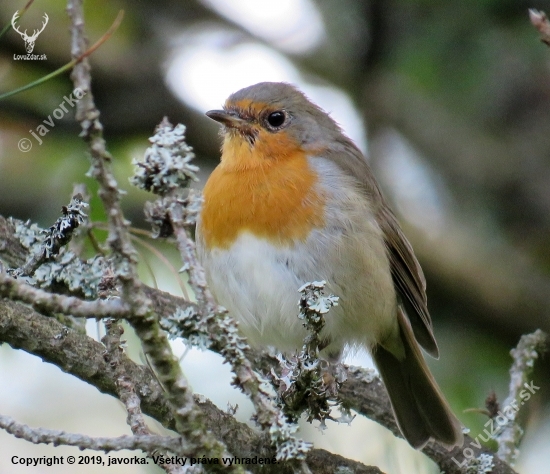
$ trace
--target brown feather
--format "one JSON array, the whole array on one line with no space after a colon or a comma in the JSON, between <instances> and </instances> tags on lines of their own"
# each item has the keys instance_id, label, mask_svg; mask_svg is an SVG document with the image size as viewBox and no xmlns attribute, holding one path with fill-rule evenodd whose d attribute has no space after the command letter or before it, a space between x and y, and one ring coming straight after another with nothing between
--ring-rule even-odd
<instances>
[{"instance_id":1,"label":"brown feather","mask_svg":"<svg viewBox=\"0 0 550 474\"><path fill-rule=\"evenodd\" d=\"M453 414L429 370L417 344L410 324L404 313L400 310L398 314L401 341L404 347L404 357L399 358L381 346L374 347L373 357L387 389L395 416L401 431L409 443L415 448L420 449L432 438L440 442L450 450L455 446L463 446L463 436L460 422Z\"/></svg>"},{"instance_id":2,"label":"brown feather","mask_svg":"<svg viewBox=\"0 0 550 474\"><path fill-rule=\"evenodd\" d=\"M410 320L414 335L419 344L433 357L438 358L439 353L433 332L431 319L427 308L426 281L422 270L415 256L411 245L403 233L395 217L386 202L376 182L369 165L360 150L346 137L341 135L336 147L323 151L323 156L335 162L343 171L359 180L358 184L370 198L372 202L378 204L376 211L377 220L383 232L391 268L391 272L395 287L405 311Z\"/></svg>"}]
</instances>

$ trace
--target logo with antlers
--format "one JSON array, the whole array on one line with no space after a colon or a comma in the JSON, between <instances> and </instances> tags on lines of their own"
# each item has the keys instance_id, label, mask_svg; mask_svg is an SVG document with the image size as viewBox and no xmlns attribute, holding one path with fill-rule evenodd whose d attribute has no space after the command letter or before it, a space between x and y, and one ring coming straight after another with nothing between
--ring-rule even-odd
<instances>
[{"instance_id":1,"label":"logo with antlers","mask_svg":"<svg viewBox=\"0 0 550 474\"><path fill-rule=\"evenodd\" d=\"M13 29L19 33L22 37L25 42L25 48L28 54L32 53L34 48L36 39L45 28L47 24L49 19L48 15L44 12L44 22L40 30L35 30L31 37L27 35L27 29L25 32L21 32L16 26L16 21L19 17L19 13L20 12L16 11L12 18L11 23Z\"/></svg>"}]
</instances>

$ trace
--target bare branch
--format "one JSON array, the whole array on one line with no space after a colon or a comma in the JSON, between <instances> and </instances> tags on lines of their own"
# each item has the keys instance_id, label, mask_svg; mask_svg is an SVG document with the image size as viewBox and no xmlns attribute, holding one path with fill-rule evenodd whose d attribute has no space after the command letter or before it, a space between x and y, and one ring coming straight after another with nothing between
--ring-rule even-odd
<instances>
[{"instance_id":1,"label":"bare branch","mask_svg":"<svg viewBox=\"0 0 550 474\"><path fill-rule=\"evenodd\" d=\"M171 349L167 339L151 309L151 304L143 291L137 273L137 254L132 244L128 230L128 223L124 218L120 204L120 191L111 168L111 156L107 151L99 116L91 91L91 78L89 61L85 58L75 65L71 77L75 86L81 88L85 95L77 104L76 118L81 124L83 137L88 144L91 157L91 167L90 174L100 185L99 195L106 211L109 225L108 242L115 258L115 269L122 285L121 300L129 305L131 314L127 318L141 340L143 347L167 393L170 402L174 410L177 431L188 439L193 452L201 452L211 458L220 458L227 455L225 447L204 430L201 413L195 406L191 390ZM71 29L72 41L71 52L73 59L81 57L86 50L87 42L84 33L84 20L82 0L69 0L67 9L72 25ZM231 466L228 471L241 472L242 468Z\"/></svg>"},{"instance_id":2,"label":"bare branch","mask_svg":"<svg viewBox=\"0 0 550 474\"><path fill-rule=\"evenodd\" d=\"M517 420L520 408L539 388L530 377L533 371L535 362L538 357L549 349L550 339L543 331L537 329L534 333L522 336L516 348L512 349L510 353L514 360L510 372L509 395L503 403L504 407L498 415L504 418L503 428L496 437L498 444L498 456L513 466L519 454L518 447L524 432Z\"/></svg>"},{"instance_id":3,"label":"bare branch","mask_svg":"<svg viewBox=\"0 0 550 474\"><path fill-rule=\"evenodd\" d=\"M123 436L115 438L100 437L95 438L75 433L68 433L63 431L40 428L31 428L26 425L17 422L11 418L0 414L0 428L13 435L18 438L24 439L34 444L47 444L75 446L81 449L89 449L107 452L112 451L117 451L125 449L134 450L138 449L147 452L153 452L158 449L167 450L174 453L181 452L182 438L154 435L145 435ZM190 448L185 446L184 451Z\"/></svg>"},{"instance_id":4,"label":"bare branch","mask_svg":"<svg viewBox=\"0 0 550 474\"><path fill-rule=\"evenodd\" d=\"M14 301L20 301L28 304L38 311L46 315L51 315L58 313L79 317L99 319L108 317L125 318L130 314L129 309L126 305L119 300L115 299L107 301L98 300L92 301L86 301L76 297L57 294L38 289L18 279L9 276L0 272L0 296L12 299Z\"/></svg>"},{"instance_id":5,"label":"bare branch","mask_svg":"<svg viewBox=\"0 0 550 474\"><path fill-rule=\"evenodd\" d=\"M339 391L339 395L344 405L387 428L397 437L403 437L396 423L386 390L379 377L373 375L372 370L355 367L348 367L346 381L342 385ZM506 462L501 460L492 452L488 449L483 447L466 434L463 448L456 447L450 453L446 447L432 441L428 443L422 452L436 463L442 471L448 474L464 474L464 470L470 458L474 460L484 456L492 458L493 466L491 474L517 474ZM278 360L263 354L257 353L254 359L256 369L265 372L278 366ZM464 455L464 449L469 449L466 453L468 457Z\"/></svg>"},{"instance_id":6,"label":"bare branch","mask_svg":"<svg viewBox=\"0 0 550 474\"><path fill-rule=\"evenodd\" d=\"M140 406L141 402L135 391L135 385L131 378L127 376L122 363L122 356L124 352L123 343L121 337L124 331L122 326L112 319L105 319L106 334L102 339L102 343L106 346L105 358L113 372L116 381L118 393L118 397L125 406L128 414L127 422L134 434L139 435L143 435L150 434L142 414Z\"/></svg>"},{"instance_id":7,"label":"bare branch","mask_svg":"<svg viewBox=\"0 0 550 474\"><path fill-rule=\"evenodd\" d=\"M72 330L68 330L56 320L40 315L24 305L7 300L0 300L0 341L8 343L11 347L29 352L94 386L103 393L117 396L116 378L104 357L105 347L91 338ZM204 426L217 438L223 441L237 457L273 457L275 452L268 437L255 431L246 424L237 422L230 414L220 410L203 397L196 401L203 414ZM174 429L175 425L174 417L162 389L147 367L137 365L124 354L120 357L125 371L135 384L136 393L140 395L143 412L159 421L167 428ZM360 474L381 474L380 470L374 467L367 467L359 463L325 451L314 449L308 453L306 460L314 474L334 474L338 468L347 468L352 472ZM293 468L284 464L277 464L270 467L265 465L261 472L265 474L293 474ZM166 293L158 292L153 301L166 302L168 306L177 305L178 299ZM150 297L159 290L151 290Z\"/></svg>"},{"instance_id":8,"label":"bare branch","mask_svg":"<svg viewBox=\"0 0 550 474\"><path fill-rule=\"evenodd\" d=\"M126 373L122 358L124 351L124 341L120 338L124 332L123 328L119 323L112 319L105 320L106 334L102 339L106 349L104 356L110 367L116 380L116 385L119 398L124 405L127 411L127 422L131 429L133 434L142 436L151 435L150 431L146 424L145 419L141 410L141 401L136 392L135 384L131 377ZM183 467L176 464L167 464L163 463L158 466L170 474L183 474ZM150 456L154 454L166 457L170 457L168 453L156 451L146 451Z\"/></svg>"}]
</instances>

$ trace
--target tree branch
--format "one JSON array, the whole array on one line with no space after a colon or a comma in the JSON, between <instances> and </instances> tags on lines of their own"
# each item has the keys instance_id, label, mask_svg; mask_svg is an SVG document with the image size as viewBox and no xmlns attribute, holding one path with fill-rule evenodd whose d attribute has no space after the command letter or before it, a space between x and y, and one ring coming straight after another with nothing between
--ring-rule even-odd
<instances>
[{"instance_id":1,"label":"tree branch","mask_svg":"<svg viewBox=\"0 0 550 474\"><path fill-rule=\"evenodd\" d=\"M75 433L68 433L63 431L40 428L32 428L28 426L17 422L11 418L0 414L0 428L13 435L18 438L24 439L34 444L46 444L75 446L81 449L89 449L107 452L127 449L132 450L141 450L145 452L153 452L158 449L167 450L174 453L178 453L181 449L182 438L156 435L144 435L122 436L114 438L102 437L95 438Z\"/></svg>"},{"instance_id":2,"label":"tree branch","mask_svg":"<svg viewBox=\"0 0 550 474\"><path fill-rule=\"evenodd\" d=\"M89 337L78 332L67 328L54 319L43 316L23 304L7 300L0 300L0 341L5 342L15 349L20 349L42 358L46 362L54 364L62 370L94 386L101 392L117 397L117 378L104 358L105 346ZM216 438L224 442L230 451L238 457L273 457L275 453L268 436L257 432L244 423L237 422L231 415L220 410L202 396L194 400L202 413L205 428L211 432ZM122 353L120 360L126 374L133 380L136 392L140 398L143 412L157 420L167 428L175 429L175 420L162 388L146 366L137 365ZM346 467L355 473L368 474L381 474L380 470L374 467L369 467L322 450L314 449L307 454L306 461L311 470L316 474L333 474L338 467ZM292 474L294 469L281 463L270 467L265 465L261 472L268 474ZM153 301L168 302L168 306L177 305L172 296L156 290L149 291L157 293Z\"/></svg>"},{"instance_id":3,"label":"tree branch","mask_svg":"<svg viewBox=\"0 0 550 474\"><path fill-rule=\"evenodd\" d=\"M550 343L550 339L547 334L537 329L534 333L522 336L518 344L510 353L514 360L510 370L509 396L503 402L504 415L498 414L505 417L506 421L496 437L498 444L498 456L513 466L519 453L518 447L524 432L517 420L520 407L539 389L530 378L534 368L534 363L539 356L548 350Z\"/></svg>"},{"instance_id":4,"label":"tree branch","mask_svg":"<svg viewBox=\"0 0 550 474\"><path fill-rule=\"evenodd\" d=\"M83 98L76 103L76 118L82 127L82 135L88 144L92 164L90 174L99 184L99 194L106 212L109 226L108 242L115 258L115 271L122 285L121 300L130 307L130 313L126 318L133 327L141 341L144 351L149 358L164 387L173 410L176 423L176 430L189 441L190 451L178 453L183 456L200 451L209 458L229 457L225 447L204 430L201 413L195 405L191 390L171 349L165 334L159 327L158 320L152 311L150 302L143 291L137 272L137 254L132 244L128 230L128 223L124 218L120 204L120 191L111 168L111 156L107 151L99 116L91 91L91 78L89 61L85 58L75 66L71 75L74 85L84 93ZM81 57L87 48L87 41L84 34L84 18L82 0L68 0L67 11L72 22L71 31L72 43L71 52L73 59ZM225 470L242 472L241 466L232 466Z\"/></svg>"},{"instance_id":5,"label":"tree branch","mask_svg":"<svg viewBox=\"0 0 550 474\"><path fill-rule=\"evenodd\" d=\"M38 356L98 388L102 392L117 396L116 380L103 356L105 349L103 345L86 336L66 328L55 320L39 315L22 304L9 301L0 301L0 340ZM389 429L398 437L399 433L384 386L378 379L360 369L350 368L348 378L340 390L340 395L346 405ZM238 423L229 415L220 411L209 402L203 400L199 405L205 416L205 426L226 443L229 449L238 456L258 455L266 453L266 457L273 456L274 452L267 437L259 435L245 425ZM137 365L123 355L121 360L126 372L134 381L136 390L142 401L143 411L169 428L174 429L174 418L159 386L147 367ZM423 451L449 474L462 474L463 470L458 466L465 460L458 448L450 453L443 447L430 442ZM466 435L465 447L472 449L475 457L485 454L493 454L488 449L477 447L475 441ZM516 472L495 456L493 474L512 474ZM259 355L255 360L258 370L268 370L275 362L268 357ZM161 295L155 301L169 301L168 305L177 305L177 301ZM309 466L311 453L306 459Z\"/></svg>"},{"instance_id":6,"label":"tree branch","mask_svg":"<svg viewBox=\"0 0 550 474\"><path fill-rule=\"evenodd\" d=\"M89 373L97 374L109 370L102 356L92 356L81 348L70 350L64 348L60 352L59 339L65 342L75 338L82 343L81 336L72 331L68 331L61 325L57 326L57 333L54 329L59 323L46 323L44 328L48 335L32 333L40 326L36 323L25 325L23 319L2 334L1 304L0 306L0 340L4 340L14 347L20 347L38 355L45 353L61 368L96 386L101 390L116 396L116 380L109 380L108 388L97 384L97 379L90 379ZM346 405L389 429L398 437L399 433L385 389L380 381L364 371L352 368L347 379L340 391L340 395ZM174 428L174 419L160 389L147 368L137 366L123 357L125 370L135 383L136 391L141 397L144 412L152 416L168 427ZM189 308L194 312L198 311L197 307L183 299L142 285L143 290L151 301L155 312L161 317L173 315L179 308ZM425 454L432 459L449 474L458 474L463 472L465 457L459 448L450 453L443 447L430 442L424 450ZM13 237L14 229L0 215L0 242L11 242L0 248L0 257L8 256L12 263L24 262L26 249L19 247ZM468 459L477 459L482 455L494 455L489 450L479 447L475 440L466 436L465 446L471 455ZM266 373L273 367L273 362L268 356L254 355L250 358L255 362L255 368ZM495 456L493 474L511 474L516 472ZM17 303L6 301L4 304L12 308L23 308L40 319L46 319ZM92 352L105 350L102 345L84 336L93 347ZM235 454L240 455L235 446L224 436L220 433L221 438ZM58 359L60 354L74 354L74 358L70 362ZM268 450L269 442L264 438L253 435L264 443L262 450ZM14 330L20 337L6 339L6 335L13 334ZM224 423L237 423L226 418L224 413ZM21 335L20 331L26 330L31 332L27 335ZM216 352L220 352L221 347L212 347ZM206 422L210 430L214 424ZM38 341L45 345L37 348ZM95 360L91 367L87 367L88 363ZM215 417L220 414L214 409ZM309 466L310 455L306 458ZM83 362L81 354L86 354Z\"/></svg>"},{"instance_id":7,"label":"tree branch","mask_svg":"<svg viewBox=\"0 0 550 474\"><path fill-rule=\"evenodd\" d=\"M58 313L79 317L99 319L111 317L122 318L130 317L130 310L122 301L114 299L106 301L100 300L90 301L86 301L76 297L51 293L34 287L18 279L10 277L4 273L0 273L0 297L8 298L14 301L20 301L28 304L38 311L44 314L51 315Z\"/></svg>"}]
</instances>

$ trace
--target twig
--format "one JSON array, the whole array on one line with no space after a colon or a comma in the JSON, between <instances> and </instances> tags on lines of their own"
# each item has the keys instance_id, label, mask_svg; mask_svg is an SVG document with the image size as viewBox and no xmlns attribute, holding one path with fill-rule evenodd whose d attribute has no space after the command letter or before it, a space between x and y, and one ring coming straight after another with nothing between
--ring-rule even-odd
<instances>
[{"instance_id":1,"label":"twig","mask_svg":"<svg viewBox=\"0 0 550 474\"><path fill-rule=\"evenodd\" d=\"M352 367L348 367L347 381L340 388L339 395L345 405L388 429L397 437L402 437L394 417L386 390L378 376L374 377L370 370ZM459 465L464 462L464 449L469 449L468 454L472 453L472 458L478 458L483 455L490 455L493 459L494 466L491 474L517 474L514 470L505 462L496 457L490 450L479 445L470 437L466 435L463 448L456 447L453 451L449 452L447 448L435 442L430 442L423 448L422 452L431 459L447 474L464 474L464 468Z\"/></svg>"},{"instance_id":2,"label":"twig","mask_svg":"<svg viewBox=\"0 0 550 474\"><path fill-rule=\"evenodd\" d=\"M62 211L62 215L46 232L42 244L37 252L31 255L28 261L19 269L12 273L16 276L32 276L40 265L58 255L61 248L70 242L76 229L83 223L87 216L83 211L88 205L83 199L82 195L78 194L73 196L68 206L63 206Z\"/></svg>"},{"instance_id":3,"label":"twig","mask_svg":"<svg viewBox=\"0 0 550 474\"><path fill-rule=\"evenodd\" d=\"M320 421L320 429L326 429L326 419L337 421L331 414L332 409L336 407L342 412L342 420L351 421L352 417L342 405L337 393L345 379L345 374L341 364L334 364L331 368L318 357L325 343L321 336L321 332L325 325L325 314L329 312L331 307L338 305L338 297L324 294L325 281L319 282L308 282L298 289L301 294L299 306L300 311L298 316L307 331L302 349L299 354L291 357L279 356L280 364L283 370L280 377L272 370L272 381L277 386L285 415L291 420L299 420L305 411L307 422Z\"/></svg>"},{"instance_id":4,"label":"twig","mask_svg":"<svg viewBox=\"0 0 550 474\"><path fill-rule=\"evenodd\" d=\"M4 273L0 273L0 296L23 302L29 304L36 310L47 315L53 315L57 313L79 317L99 319L108 317L125 318L130 315L130 308L126 304L119 300L101 301L103 300L86 301L76 297L52 293L36 288L18 279L10 277Z\"/></svg>"},{"instance_id":5,"label":"twig","mask_svg":"<svg viewBox=\"0 0 550 474\"><path fill-rule=\"evenodd\" d=\"M34 1L35 0L29 0L25 6L19 12L18 10L19 15L19 19L23 16L30 7ZM8 31L9 31L12 26L11 22L8 22L2 29L0 32L0 40L4 34Z\"/></svg>"},{"instance_id":6,"label":"twig","mask_svg":"<svg viewBox=\"0 0 550 474\"><path fill-rule=\"evenodd\" d=\"M181 452L182 438L155 435L123 436L115 438L100 437L95 438L75 433L68 433L63 431L40 428L32 428L28 426L17 422L11 418L0 414L0 428L13 435L18 438L24 439L34 444L47 444L75 446L81 449L89 449L107 452L127 449L134 450L140 449L146 452L153 452L159 449L167 450L176 454Z\"/></svg>"},{"instance_id":7,"label":"twig","mask_svg":"<svg viewBox=\"0 0 550 474\"><path fill-rule=\"evenodd\" d=\"M99 112L96 108L91 90L91 78L89 62L86 58L75 65L71 75L74 85L84 92L83 98L76 105L76 118L81 124L83 130L81 135L88 144L91 157L91 168L89 174L98 181L100 187L99 194L106 212L109 225L108 242L118 263L119 276L122 283L123 300L139 287L135 268L137 261L136 253L132 245L127 231L128 223L124 218L120 204L120 192L110 166L111 157L106 148L106 144L103 138L103 128L99 120ZM84 22L81 2L77 0L69 0L67 10L72 21L72 46L71 50L73 58L79 58L86 49L86 42L83 31L84 27ZM132 310L137 315L143 315L147 313L147 301L135 294Z\"/></svg>"},{"instance_id":8,"label":"twig","mask_svg":"<svg viewBox=\"0 0 550 474\"><path fill-rule=\"evenodd\" d=\"M106 348L105 359L113 371L114 376L117 382L118 394L119 398L125 406L128 414L127 422L134 434L141 435L150 434L142 414L140 406L140 400L136 394L133 382L127 375L121 362L121 357L124 352L123 346L124 342L121 339L124 330L120 324L109 318L104 321L106 331L106 335L101 339Z\"/></svg>"},{"instance_id":9,"label":"twig","mask_svg":"<svg viewBox=\"0 0 550 474\"><path fill-rule=\"evenodd\" d=\"M534 333L522 336L516 348L512 349L510 353L514 361L510 369L510 377L509 394L503 403L503 407L500 411L499 416L504 417L502 429L496 437L498 444L498 456L513 466L519 454L518 447L523 436L524 432L517 420L520 409L539 388L530 377L533 371L535 360L549 348L550 340L547 334L537 329Z\"/></svg>"},{"instance_id":10,"label":"twig","mask_svg":"<svg viewBox=\"0 0 550 474\"><path fill-rule=\"evenodd\" d=\"M21 349L38 356L46 362L54 365L97 388L101 392L116 396L117 392L116 381L108 363L104 359L105 346L85 335L69 330L64 337L57 337L63 333L64 327L58 321L42 316L26 306L7 300L0 300L0 341L5 342L15 349ZM254 430L246 424L237 422L232 416L216 407L203 397L196 403L203 412L206 428L226 444L237 457L274 457L274 451L268 437ZM174 417L162 389L147 367L138 365L123 354L121 360L126 372L135 383L136 391L141 399L143 412L157 420L170 430L175 428ZM323 450L311 450L307 456L307 463L315 474L333 474L345 468L357 474L381 474L380 470L374 467L369 467ZM163 292L151 289L149 296L158 306L158 311L173 311L183 300ZM265 474L294 474L292 468L283 464L275 464L270 466L265 465L251 470Z\"/></svg>"},{"instance_id":11,"label":"twig","mask_svg":"<svg viewBox=\"0 0 550 474\"><path fill-rule=\"evenodd\" d=\"M142 290L137 273L137 254L132 244L128 230L129 223L124 219L120 204L120 192L111 168L111 156L107 151L99 116L91 91L91 78L89 62L86 58L76 64L71 75L74 85L86 93L77 104L76 118L82 125L82 136L88 144L91 157L91 167L90 174L100 185L99 195L102 201L107 215L109 226L108 242L115 258L116 272L122 285L121 298L130 308L130 315L128 319L142 343L144 351L149 358L161 382L166 389L169 400L174 410L177 431L187 438L191 450L187 454L202 453L210 458L220 458L227 455L225 447L204 430L201 412L195 406L191 390L171 349L167 339L150 307L150 302ZM73 58L80 58L86 49L82 0L69 0L67 9L72 25L71 29L72 43L71 51ZM228 471L241 472L241 468L232 466Z\"/></svg>"},{"instance_id":12,"label":"twig","mask_svg":"<svg viewBox=\"0 0 550 474\"><path fill-rule=\"evenodd\" d=\"M118 397L125 407L127 412L127 422L131 429L133 434L143 436L152 435L146 424L145 419L141 410L141 401L136 392L135 382L126 372L122 357L124 353L124 341L120 338L124 332L123 328L119 323L112 319L105 320L106 335L101 339L106 348L104 356L106 361L113 372L116 383ZM183 474L182 468L174 464L162 464L158 466L170 474ZM146 452L150 456L154 454L159 455L159 450ZM162 452L162 457L169 457L166 452Z\"/></svg>"}]
</instances>

